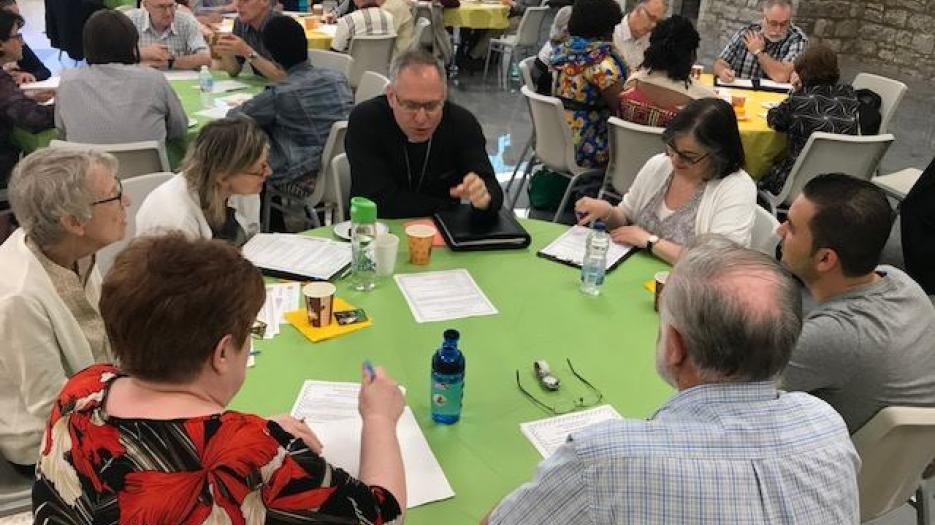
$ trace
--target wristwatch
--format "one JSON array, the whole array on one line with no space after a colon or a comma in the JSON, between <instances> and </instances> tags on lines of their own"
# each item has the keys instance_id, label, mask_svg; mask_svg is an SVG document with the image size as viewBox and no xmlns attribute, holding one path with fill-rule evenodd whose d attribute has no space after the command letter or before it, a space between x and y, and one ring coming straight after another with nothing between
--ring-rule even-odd
<instances>
[{"instance_id":1,"label":"wristwatch","mask_svg":"<svg viewBox=\"0 0 935 525\"><path fill-rule=\"evenodd\" d=\"M645 248L649 253L652 253L654 245L660 241L660 238L654 234L650 234L647 240Z\"/></svg>"},{"instance_id":2,"label":"wristwatch","mask_svg":"<svg viewBox=\"0 0 935 525\"><path fill-rule=\"evenodd\" d=\"M251 62L259 56L257 52L255 50L251 50L251 52L245 57L246 61Z\"/></svg>"}]
</instances>

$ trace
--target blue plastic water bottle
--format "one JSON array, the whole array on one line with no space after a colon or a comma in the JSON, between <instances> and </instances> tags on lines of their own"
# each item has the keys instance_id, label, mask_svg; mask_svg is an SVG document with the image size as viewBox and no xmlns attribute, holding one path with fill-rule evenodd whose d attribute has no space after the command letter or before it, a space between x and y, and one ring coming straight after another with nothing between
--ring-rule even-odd
<instances>
[{"instance_id":1,"label":"blue plastic water bottle","mask_svg":"<svg viewBox=\"0 0 935 525\"><path fill-rule=\"evenodd\" d=\"M443 333L444 339L442 345L433 355L432 360L431 383L431 402L432 418L435 422L445 424L452 424L459 421L462 407L465 372L465 359L463 353L458 349L459 331L452 329L448 329Z\"/></svg>"}]
</instances>

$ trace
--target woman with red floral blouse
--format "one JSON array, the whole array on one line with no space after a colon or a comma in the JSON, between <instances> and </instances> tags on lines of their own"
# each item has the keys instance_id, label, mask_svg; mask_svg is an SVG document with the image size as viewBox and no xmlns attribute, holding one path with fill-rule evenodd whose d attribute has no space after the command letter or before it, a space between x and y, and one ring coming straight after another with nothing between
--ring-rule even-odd
<instances>
[{"instance_id":1,"label":"woman with red floral blouse","mask_svg":"<svg viewBox=\"0 0 935 525\"><path fill-rule=\"evenodd\" d=\"M304 423L287 416L269 419L225 409L244 380L251 326L266 294L259 272L232 247L221 241L195 240L172 234L135 240L117 259L104 282L100 307L119 367L99 363L77 374L66 383L54 408L44 437L33 496L36 523L174 525L212 523L251 524L350 523L382 524L401 523L405 502L405 480L394 426L403 409L403 398L394 381L380 369L362 380L359 404L363 422L360 481L321 458L321 444Z\"/></svg>"}]
</instances>

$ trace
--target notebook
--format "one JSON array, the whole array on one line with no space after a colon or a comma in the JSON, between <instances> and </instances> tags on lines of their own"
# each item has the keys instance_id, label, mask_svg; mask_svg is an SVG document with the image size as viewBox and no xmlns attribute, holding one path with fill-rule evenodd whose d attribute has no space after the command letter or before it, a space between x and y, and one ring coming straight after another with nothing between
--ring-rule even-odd
<instances>
[{"instance_id":1,"label":"notebook","mask_svg":"<svg viewBox=\"0 0 935 525\"><path fill-rule=\"evenodd\" d=\"M501 208L496 215L488 215L477 212L470 204L462 204L454 208L437 212L433 218L437 226L449 248L455 251L510 249L519 249L527 247L531 241L531 237L518 221L510 209Z\"/></svg>"},{"instance_id":2,"label":"notebook","mask_svg":"<svg viewBox=\"0 0 935 525\"><path fill-rule=\"evenodd\" d=\"M571 266L580 268L585 254L587 238L591 230L583 226L577 225L570 228L551 243L537 253L538 256ZM637 250L633 246L611 242L607 255L606 268L608 272L614 269L624 260Z\"/></svg>"},{"instance_id":3,"label":"notebook","mask_svg":"<svg viewBox=\"0 0 935 525\"><path fill-rule=\"evenodd\" d=\"M714 87L723 87L752 90L785 93L789 93L793 88L792 84L776 82L769 79L736 79L732 82L727 83L721 81L715 76L714 83Z\"/></svg>"}]
</instances>

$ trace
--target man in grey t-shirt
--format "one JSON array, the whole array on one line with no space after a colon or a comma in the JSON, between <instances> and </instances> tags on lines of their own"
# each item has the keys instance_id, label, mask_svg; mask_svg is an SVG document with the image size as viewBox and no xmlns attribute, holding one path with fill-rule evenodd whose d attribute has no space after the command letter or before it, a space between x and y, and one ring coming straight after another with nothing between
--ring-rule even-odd
<instances>
[{"instance_id":1,"label":"man in grey t-shirt","mask_svg":"<svg viewBox=\"0 0 935 525\"><path fill-rule=\"evenodd\" d=\"M818 305L806 315L802 333L781 381L786 389L807 391L828 402L842 415L851 433L856 431L885 406L935 406L935 308L919 285L903 272L890 266L877 266L892 225L893 213L883 193L874 184L841 174L828 174L817 177L808 183L790 208L787 221L780 226L783 264L802 280Z\"/></svg>"}]
</instances>

